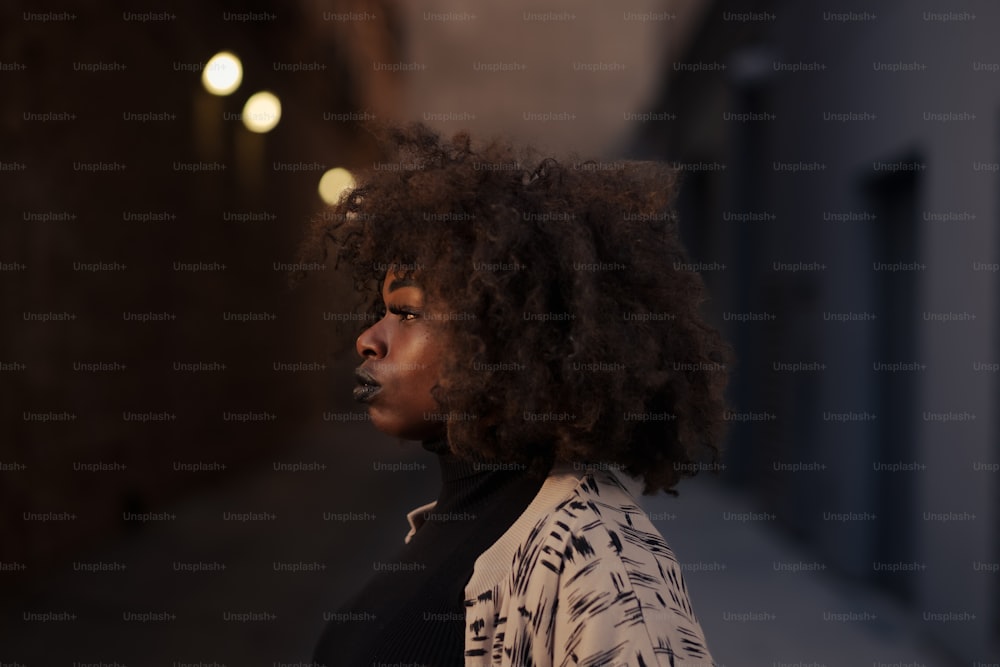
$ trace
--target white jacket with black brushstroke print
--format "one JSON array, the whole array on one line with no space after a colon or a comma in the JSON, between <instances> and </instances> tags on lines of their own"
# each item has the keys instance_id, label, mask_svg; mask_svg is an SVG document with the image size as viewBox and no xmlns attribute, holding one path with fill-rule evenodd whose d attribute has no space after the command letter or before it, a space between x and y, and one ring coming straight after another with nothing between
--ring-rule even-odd
<instances>
[{"instance_id":1,"label":"white jacket with black brushstroke print","mask_svg":"<svg viewBox=\"0 0 1000 667\"><path fill-rule=\"evenodd\" d=\"M465 588L465 667L558 667L579 666L626 667L711 667L715 665L690 602L679 564L667 543L640 506L634 494L608 466L556 465L529 506L500 539L476 560L473 573ZM407 542L420 526L422 513L434 508L434 502L408 512L411 529L405 538Z\"/></svg>"}]
</instances>

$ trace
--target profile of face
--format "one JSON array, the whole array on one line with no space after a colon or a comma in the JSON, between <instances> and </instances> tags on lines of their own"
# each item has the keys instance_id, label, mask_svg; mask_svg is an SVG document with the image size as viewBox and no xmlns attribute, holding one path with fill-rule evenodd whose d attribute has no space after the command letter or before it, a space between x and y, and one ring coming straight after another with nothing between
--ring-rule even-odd
<instances>
[{"instance_id":1,"label":"profile of face","mask_svg":"<svg viewBox=\"0 0 1000 667\"><path fill-rule=\"evenodd\" d=\"M382 299L387 310L382 318L360 334L356 341L356 350L363 360L355 372L358 383L354 390L354 398L367 406L371 422L381 432L407 440L427 441L442 436L445 429L440 406L431 394L431 389L439 382L445 345L440 328L425 310L425 293L415 280L405 278L394 268L390 268L381 287Z\"/></svg>"}]
</instances>

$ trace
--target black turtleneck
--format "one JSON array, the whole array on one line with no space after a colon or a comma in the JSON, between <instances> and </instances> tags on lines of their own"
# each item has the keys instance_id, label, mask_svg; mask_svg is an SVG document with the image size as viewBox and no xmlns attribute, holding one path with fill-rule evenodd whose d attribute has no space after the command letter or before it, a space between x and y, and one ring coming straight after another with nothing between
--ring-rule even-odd
<instances>
[{"instance_id":1,"label":"black turtleneck","mask_svg":"<svg viewBox=\"0 0 1000 667\"><path fill-rule=\"evenodd\" d=\"M314 652L313 661L324 666L369 667L378 662L445 667L464 665L464 588L471 576L476 559L508 529L532 501L546 479L544 474L533 473L521 467L515 470L495 469L501 467L461 460L451 454L443 439L424 443L424 448L437 454L443 484L436 503L414 535L387 563L399 564L399 572L379 570L357 594L338 609L339 614L354 613L361 621L328 621Z\"/></svg>"}]
</instances>

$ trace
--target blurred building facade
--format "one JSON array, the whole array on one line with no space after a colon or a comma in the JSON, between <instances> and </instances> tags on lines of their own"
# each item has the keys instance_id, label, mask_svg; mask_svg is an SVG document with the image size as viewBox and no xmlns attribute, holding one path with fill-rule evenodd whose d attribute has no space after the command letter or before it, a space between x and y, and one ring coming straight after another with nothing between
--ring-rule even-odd
<instances>
[{"instance_id":1,"label":"blurred building facade","mask_svg":"<svg viewBox=\"0 0 1000 667\"><path fill-rule=\"evenodd\" d=\"M912 622L966 662L1000 656L1000 543L1000 458L997 307L1000 303L998 197L999 46L991 37L1000 19L992 3L823 3L714 1L688 51L667 66L665 86L651 109L662 121L645 125L631 148L638 155L671 158L685 173L680 214L688 242L712 291L711 311L737 347L728 479L757 495L765 520L777 520L807 544L820 561L856 580L882 588L910 606Z\"/></svg>"},{"instance_id":2,"label":"blurred building facade","mask_svg":"<svg viewBox=\"0 0 1000 667\"><path fill-rule=\"evenodd\" d=\"M372 145L356 120L358 108L382 116L397 108L398 86L392 73L371 72L371 60L398 61L398 29L391 7L361 0L328 4L168 2L155 11L135 11L99 2L81 2L62 12L19 1L4 7L0 44L4 93L0 108L0 212L0 253L4 326L0 328L3 434L0 440L0 561L25 565L3 583L33 580L93 541L142 524L123 520L124 513L157 513L167 500L217 482L220 473L280 452L307 424L320 424L333 367L323 366L333 330L321 313L339 308L338 295L314 291L312 301L289 294L285 279L309 220L323 205L316 188L324 169L370 161ZM200 81L206 62L218 51L234 51L243 62L243 84L228 98L210 95ZM243 105L252 92L271 90L283 103L283 117L269 134L254 134L242 124ZM383 16L380 22L346 22L337 17L364 11ZM226 419L239 414L263 416L263 420ZM334 398L349 401L349 384ZM305 362L310 372L290 371Z\"/></svg>"}]
</instances>

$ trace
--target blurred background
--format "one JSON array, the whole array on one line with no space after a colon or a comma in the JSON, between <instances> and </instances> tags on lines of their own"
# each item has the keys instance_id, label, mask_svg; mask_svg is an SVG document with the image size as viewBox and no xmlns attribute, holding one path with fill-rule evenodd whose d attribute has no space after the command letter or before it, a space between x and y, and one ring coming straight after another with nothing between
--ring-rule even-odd
<instances>
[{"instance_id":1,"label":"blurred background","mask_svg":"<svg viewBox=\"0 0 1000 667\"><path fill-rule=\"evenodd\" d=\"M0 664L243 665L306 664L328 615L372 574L372 563L403 540L407 510L433 499L440 479L431 454L377 434L350 398L355 353L342 332L349 297L320 263L297 291L284 280L309 221L374 156L362 119L421 120L447 133L467 129L479 138L501 133L558 155L669 160L683 172L679 206L684 238L712 293L704 311L736 347L725 470L681 483L679 498L643 497L643 503L683 563L693 602L718 665L996 665L1000 660L1000 434L999 233L1000 7L989 1L902 0L819 2L710 0L442 2L390 0L205 1L126 8L100 3L5 3L0 24L0 285L3 323L0 334Z\"/></svg>"}]
</instances>

